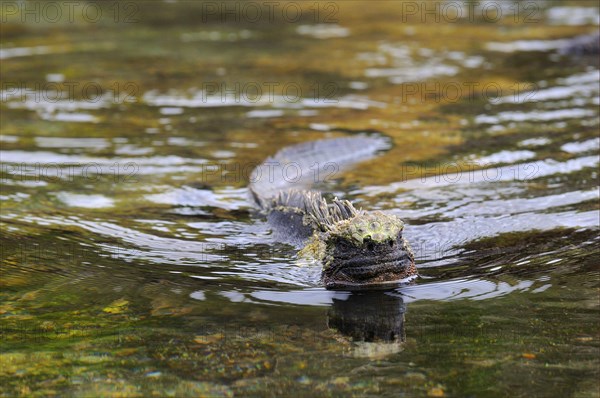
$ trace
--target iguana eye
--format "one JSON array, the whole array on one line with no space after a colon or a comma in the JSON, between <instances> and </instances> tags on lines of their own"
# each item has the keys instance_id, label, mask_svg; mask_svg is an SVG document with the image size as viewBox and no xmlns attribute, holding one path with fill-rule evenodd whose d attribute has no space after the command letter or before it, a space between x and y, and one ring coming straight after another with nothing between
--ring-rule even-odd
<instances>
[{"instance_id":1,"label":"iguana eye","mask_svg":"<svg viewBox=\"0 0 600 398\"><path fill-rule=\"evenodd\" d=\"M395 244L394 240L392 240L390 239L388 243L389 243L389 246L393 248Z\"/></svg>"},{"instance_id":2,"label":"iguana eye","mask_svg":"<svg viewBox=\"0 0 600 398\"><path fill-rule=\"evenodd\" d=\"M339 251L347 251L349 250L351 246L348 242L344 240L339 240L336 245Z\"/></svg>"}]
</instances>

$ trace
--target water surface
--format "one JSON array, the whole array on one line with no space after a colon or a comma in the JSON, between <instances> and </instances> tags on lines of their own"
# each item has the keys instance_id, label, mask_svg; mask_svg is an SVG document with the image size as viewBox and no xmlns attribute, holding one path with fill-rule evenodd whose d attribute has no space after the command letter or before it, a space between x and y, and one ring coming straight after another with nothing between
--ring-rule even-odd
<instances>
[{"instance_id":1,"label":"water surface","mask_svg":"<svg viewBox=\"0 0 600 398\"><path fill-rule=\"evenodd\" d=\"M192 2L150 2L107 4L97 22L76 8L73 20L54 21L39 7L41 24L3 9L1 58L2 276L0 384L3 396L282 396L294 390L300 396L597 396L599 387L598 262L599 69L596 58L562 51L570 38L598 30L599 10L589 2L489 2L474 9L472 17L455 19L445 3L436 3L435 15L399 2L290 3L304 10L298 19L278 13L255 21L239 7L236 18ZM246 188L252 167L288 144L367 132L391 137L391 149L353 169L333 175L321 187L366 209L380 209L403 217L421 276L416 284L378 292L326 291L319 283L320 269L299 264L296 248L276 241L268 224L253 210ZM503 14L497 18L481 12L485 4Z\"/></svg>"}]
</instances>

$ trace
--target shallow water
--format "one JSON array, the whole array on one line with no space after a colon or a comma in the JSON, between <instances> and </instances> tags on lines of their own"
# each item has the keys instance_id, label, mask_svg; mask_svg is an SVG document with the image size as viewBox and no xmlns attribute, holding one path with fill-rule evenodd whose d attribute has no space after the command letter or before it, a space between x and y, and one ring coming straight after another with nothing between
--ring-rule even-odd
<instances>
[{"instance_id":1,"label":"shallow water","mask_svg":"<svg viewBox=\"0 0 600 398\"><path fill-rule=\"evenodd\" d=\"M41 2L27 15L18 3L3 4L1 63L2 261L0 385L2 396L283 396L292 391L301 396L599 396L598 193L600 74L595 57L561 53L568 38L598 30L599 10L589 2L485 2L457 21L447 1L425 11L423 3L377 2L284 3L256 20L247 3L233 3L234 13L223 12L221 3L159 2L106 3L99 9L79 2L59 20ZM378 292L326 291L319 283L320 269L298 263L297 248L276 241L269 226L252 208L246 187L252 167L288 144L365 132L382 134L394 141L391 149L353 169L331 175L320 187L367 209L382 209L406 220L405 235L415 250L420 277L416 284Z\"/></svg>"}]
</instances>

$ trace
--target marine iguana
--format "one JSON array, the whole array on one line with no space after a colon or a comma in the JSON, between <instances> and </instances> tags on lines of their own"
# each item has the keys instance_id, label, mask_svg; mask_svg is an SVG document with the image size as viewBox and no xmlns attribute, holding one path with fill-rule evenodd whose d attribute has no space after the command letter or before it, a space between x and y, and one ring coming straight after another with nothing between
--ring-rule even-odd
<instances>
[{"instance_id":1,"label":"marine iguana","mask_svg":"<svg viewBox=\"0 0 600 398\"><path fill-rule=\"evenodd\" d=\"M389 140L379 135L361 135L350 137L328 139L303 143L285 148L266 160L251 173L249 190L256 204L281 240L303 246L299 253L301 257L313 258L322 264L321 280L327 289L361 289L407 281L417 276L413 253L402 234L404 223L399 217L378 211L368 212L355 208L351 202L334 197L329 203L321 193L309 188L323 181L321 177L372 157L382 150L389 148Z\"/></svg>"}]
</instances>

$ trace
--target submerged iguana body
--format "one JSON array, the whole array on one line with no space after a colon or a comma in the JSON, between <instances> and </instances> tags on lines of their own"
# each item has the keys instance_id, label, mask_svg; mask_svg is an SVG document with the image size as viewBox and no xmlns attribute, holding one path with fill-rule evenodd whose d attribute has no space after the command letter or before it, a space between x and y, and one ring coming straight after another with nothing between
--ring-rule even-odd
<instances>
[{"instance_id":1,"label":"submerged iguana body","mask_svg":"<svg viewBox=\"0 0 600 398\"><path fill-rule=\"evenodd\" d=\"M331 171L337 171L374 156L379 151L388 147L387 140L379 136L358 136L309 142L285 148L256 168L251 177L250 191L258 207L266 214L276 233L283 240L303 245L301 255L310 256L322 263L322 280L327 288L364 288L403 281L417 274L413 254L402 234L404 223L396 216L377 211L371 212L356 209L349 201L335 198L329 202L320 193L309 188L321 182L320 176L331 175ZM291 178L289 171L294 168Z\"/></svg>"}]
</instances>

